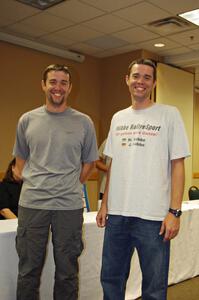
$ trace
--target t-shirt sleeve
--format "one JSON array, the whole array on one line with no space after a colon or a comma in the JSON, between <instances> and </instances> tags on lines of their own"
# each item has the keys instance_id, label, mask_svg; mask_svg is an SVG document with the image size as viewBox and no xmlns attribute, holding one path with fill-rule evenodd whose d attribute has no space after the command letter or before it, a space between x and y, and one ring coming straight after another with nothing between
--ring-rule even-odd
<instances>
[{"instance_id":1,"label":"t-shirt sleeve","mask_svg":"<svg viewBox=\"0 0 199 300\"><path fill-rule=\"evenodd\" d=\"M179 111L178 111L176 107L173 111L173 113L171 121L171 125L169 131L169 147L170 159L172 160L184 157L185 158L189 156L190 156L189 144L185 128L184 123L181 116Z\"/></svg>"},{"instance_id":2,"label":"t-shirt sleeve","mask_svg":"<svg viewBox=\"0 0 199 300\"><path fill-rule=\"evenodd\" d=\"M26 138L26 130L27 118L22 116L19 121L17 127L15 142L13 150L13 156L23 158L21 159L27 160L27 159L29 155L29 147Z\"/></svg>"},{"instance_id":3,"label":"t-shirt sleeve","mask_svg":"<svg viewBox=\"0 0 199 300\"><path fill-rule=\"evenodd\" d=\"M95 129L93 123L89 118L86 123L85 129L85 133L84 142L82 149L82 162L87 163L89 163L95 161L99 159L98 155L98 151L96 137Z\"/></svg>"},{"instance_id":4,"label":"t-shirt sleeve","mask_svg":"<svg viewBox=\"0 0 199 300\"><path fill-rule=\"evenodd\" d=\"M113 119L112 119L110 128L108 136L105 147L103 154L104 152L104 156L105 155L111 158L113 158L113 137L112 139L113 134L113 130L114 116Z\"/></svg>"}]
</instances>

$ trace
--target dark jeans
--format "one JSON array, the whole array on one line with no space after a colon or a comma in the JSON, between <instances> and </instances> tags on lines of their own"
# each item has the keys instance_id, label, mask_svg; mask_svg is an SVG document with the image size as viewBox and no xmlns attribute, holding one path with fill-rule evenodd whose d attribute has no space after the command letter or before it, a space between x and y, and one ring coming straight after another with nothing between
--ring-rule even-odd
<instances>
[{"instance_id":1,"label":"dark jeans","mask_svg":"<svg viewBox=\"0 0 199 300\"><path fill-rule=\"evenodd\" d=\"M161 226L161 221L151 221L133 217L127 217L112 215L109 214L105 231L104 241L102 262L101 281L104 293L104 300L125 300L125 295L126 283L129 275L131 258L135 248L137 249L142 275L142 300L166 300L167 293L168 277L170 242L163 242L163 237L158 234Z\"/></svg>"},{"instance_id":2,"label":"dark jeans","mask_svg":"<svg viewBox=\"0 0 199 300\"><path fill-rule=\"evenodd\" d=\"M39 300L39 292L40 278L46 255L46 250L49 234L49 230L51 227L55 269L54 300L78 300L78 258L83 249L82 237L83 209L62 211L56 210L46 210L32 209L20 207L18 217L18 225L16 243L16 247L19 257L19 269L17 287L17 300Z\"/></svg>"}]
</instances>

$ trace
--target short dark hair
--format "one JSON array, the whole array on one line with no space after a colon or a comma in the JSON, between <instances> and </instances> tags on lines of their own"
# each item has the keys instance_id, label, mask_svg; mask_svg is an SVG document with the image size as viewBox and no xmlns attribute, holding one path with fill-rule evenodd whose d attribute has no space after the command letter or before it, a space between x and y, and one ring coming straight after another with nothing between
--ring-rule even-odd
<instances>
[{"instance_id":1,"label":"short dark hair","mask_svg":"<svg viewBox=\"0 0 199 300\"><path fill-rule=\"evenodd\" d=\"M64 73L69 75L69 80L70 84L72 80L71 72L70 72L68 67L64 65L58 64L54 64L47 66L43 73L43 77L42 78L44 82L45 83L46 83L47 77L49 72L52 71L63 71Z\"/></svg>"},{"instance_id":2,"label":"short dark hair","mask_svg":"<svg viewBox=\"0 0 199 300\"><path fill-rule=\"evenodd\" d=\"M132 65L138 64L138 65L140 64L149 66L153 68L153 80L156 81L156 77L157 77L156 73L157 73L156 69L156 65L155 62L149 59L137 59L139 60L135 60L131 62L128 68L128 75L130 75L132 67L134 66Z\"/></svg>"}]
</instances>

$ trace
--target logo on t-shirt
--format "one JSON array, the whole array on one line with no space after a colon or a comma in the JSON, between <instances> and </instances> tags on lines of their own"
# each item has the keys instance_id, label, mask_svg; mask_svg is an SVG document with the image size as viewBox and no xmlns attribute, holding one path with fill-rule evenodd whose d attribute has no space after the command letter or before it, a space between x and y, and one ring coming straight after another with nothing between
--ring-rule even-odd
<instances>
[{"instance_id":1,"label":"logo on t-shirt","mask_svg":"<svg viewBox=\"0 0 199 300\"><path fill-rule=\"evenodd\" d=\"M143 147L145 146L146 138L149 137L155 137L159 134L161 127L160 125L144 124L139 123L135 124L133 123L129 125L123 124L125 125L118 125L116 128L116 136L118 136L122 137L121 140L121 145L124 146L129 146L127 147L136 146Z\"/></svg>"}]
</instances>

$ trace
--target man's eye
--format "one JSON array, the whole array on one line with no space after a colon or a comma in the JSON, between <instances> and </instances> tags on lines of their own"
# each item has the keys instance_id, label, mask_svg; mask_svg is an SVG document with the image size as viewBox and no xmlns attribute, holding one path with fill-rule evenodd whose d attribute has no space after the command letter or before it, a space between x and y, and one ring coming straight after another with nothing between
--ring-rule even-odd
<instances>
[{"instance_id":1,"label":"man's eye","mask_svg":"<svg viewBox=\"0 0 199 300\"><path fill-rule=\"evenodd\" d=\"M152 78L149 76L145 76L145 78L144 76L145 80L150 80Z\"/></svg>"}]
</instances>

